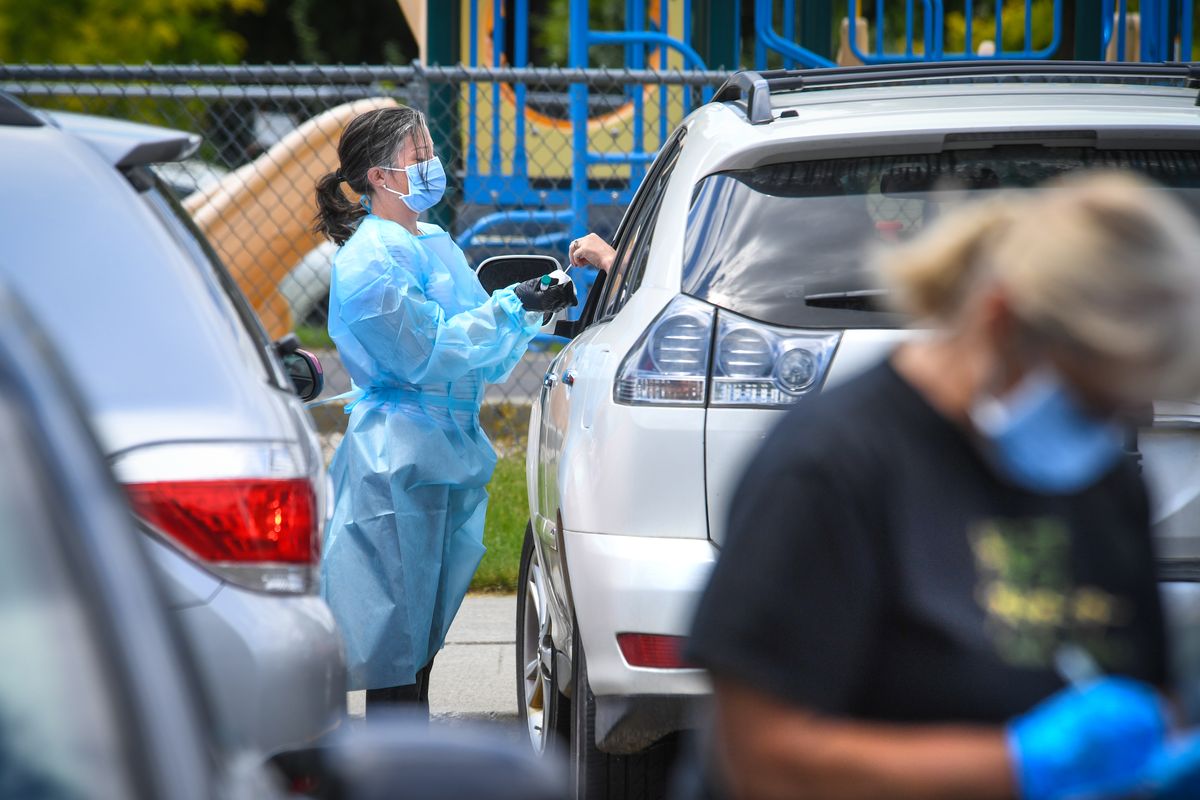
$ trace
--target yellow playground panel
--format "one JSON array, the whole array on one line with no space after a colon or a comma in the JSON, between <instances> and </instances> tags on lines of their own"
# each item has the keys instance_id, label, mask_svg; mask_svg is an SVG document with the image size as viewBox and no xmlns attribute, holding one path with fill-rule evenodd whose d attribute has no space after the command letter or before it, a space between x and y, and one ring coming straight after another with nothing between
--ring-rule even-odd
<instances>
[{"instance_id":1,"label":"yellow playground panel","mask_svg":"<svg viewBox=\"0 0 1200 800\"><path fill-rule=\"evenodd\" d=\"M538 109L544 104L529 101L528 94L523 112L526 167L522 175L514 161L519 148L517 117L519 112L517 92L510 83L463 84L459 97L463 160L476 166L472 171L481 177L511 177L516 181L527 178L535 184L564 186L570 181L573 161L572 122L565 116L567 86L547 88L544 92L559 94L564 116L559 119ZM588 117L588 151L595 154L625 154L639 150L657 150L685 115L683 86L643 85L636 87L641 103L629 98L619 107ZM482 67L511 67L508 52L496 53L496 24L511 26L507 19L512 4L490 0L461 0L461 46L462 61ZM656 70L683 70L685 58L676 51L658 47L647 55L645 68ZM589 164L588 173L590 181L629 180L630 164ZM684 0L668 0L666 34L684 41ZM662 0L648 0L646 17L651 26L661 31ZM634 137L639 131L642 139L640 148ZM539 91L537 86L527 86L527 91Z\"/></svg>"}]
</instances>

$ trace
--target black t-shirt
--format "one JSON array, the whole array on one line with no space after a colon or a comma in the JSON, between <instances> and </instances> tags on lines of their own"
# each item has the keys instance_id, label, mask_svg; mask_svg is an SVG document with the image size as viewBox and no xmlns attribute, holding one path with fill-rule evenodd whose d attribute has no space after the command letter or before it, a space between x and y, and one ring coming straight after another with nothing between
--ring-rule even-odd
<instances>
[{"instance_id":1,"label":"black t-shirt","mask_svg":"<svg viewBox=\"0 0 1200 800\"><path fill-rule=\"evenodd\" d=\"M731 510L727 540L697 612L688 652L695 663L807 709L869 720L1000 723L1024 711L1064 686L1052 663L1060 644L1073 642L1091 654L1104 671L1131 676L1161 686L1166 682L1165 640L1157 591L1146 493L1134 462L1124 460L1092 488L1070 496L1038 495L1003 481L989 466L968 434L935 411L888 363L799 405L782 420L748 468Z\"/></svg>"}]
</instances>

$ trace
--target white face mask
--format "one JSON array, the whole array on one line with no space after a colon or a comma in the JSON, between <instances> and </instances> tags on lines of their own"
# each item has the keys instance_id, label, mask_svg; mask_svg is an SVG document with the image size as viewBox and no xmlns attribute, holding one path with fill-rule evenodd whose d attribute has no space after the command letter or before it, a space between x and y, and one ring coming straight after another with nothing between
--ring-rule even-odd
<instances>
[{"instance_id":1,"label":"white face mask","mask_svg":"<svg viewBox=\"0 0 1200 800\"><path fill-rule=\"evenodd\" d=\"M417 213L422 213L438 203L442 198L446 189L447 181L443 165L438 157L436 156L428 160L402 168L381 166L380 169L405 173L408 179L409 193L405 195L382 184L380 188L397 196L412 210Z\"/></svg>"}]
</instances>

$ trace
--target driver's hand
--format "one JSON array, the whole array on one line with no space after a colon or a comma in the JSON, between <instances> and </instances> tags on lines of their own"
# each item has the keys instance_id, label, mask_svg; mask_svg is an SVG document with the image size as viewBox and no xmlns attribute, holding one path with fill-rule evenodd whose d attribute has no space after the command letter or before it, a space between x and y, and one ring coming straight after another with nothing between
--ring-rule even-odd
<instances>
[{"instance_id":1,"label":"driver's hand","mask_svg":"<svg viewBox=\"0 0 1200 800\"><path fill-rule=\"evenodd\" d=\"M616 251L611 246L595 233L590 233L583 237L572 241L569 247L568 255L570 266L592 266L607 272L611 267L615 259Z\"/></svg>"}]
</instances>

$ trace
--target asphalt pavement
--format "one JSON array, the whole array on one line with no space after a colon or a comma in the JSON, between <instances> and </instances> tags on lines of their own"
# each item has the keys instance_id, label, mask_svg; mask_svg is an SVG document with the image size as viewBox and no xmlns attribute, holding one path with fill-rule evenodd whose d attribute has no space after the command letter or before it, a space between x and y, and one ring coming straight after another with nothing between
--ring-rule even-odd
<instances>
[{"instance_id":1,"label":"asphalt pavement","mask_svg":"<svg viewBox=\"0 0 1200 800\"><path fill-rule=\"evenodd\" d=\"M439 724L486 724L500 727L515 737L524 735L517 718L515 659L515 625L516 595L479 594L467 596L447 637L446 647L436 657L430 690L430 715ZM348 696L348 711L353 718L364 714L364 692L351 692Z\"/></svg>"}]
</instances>

